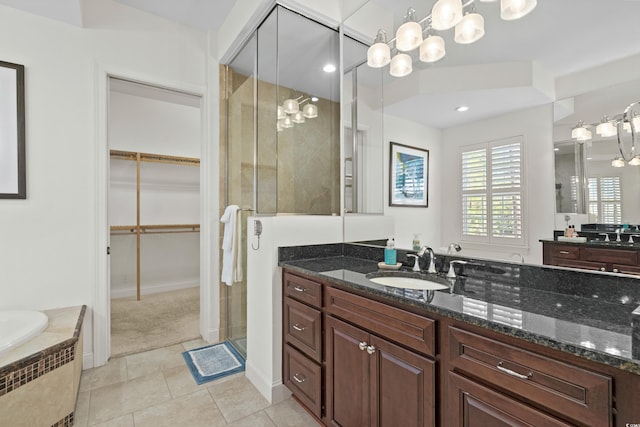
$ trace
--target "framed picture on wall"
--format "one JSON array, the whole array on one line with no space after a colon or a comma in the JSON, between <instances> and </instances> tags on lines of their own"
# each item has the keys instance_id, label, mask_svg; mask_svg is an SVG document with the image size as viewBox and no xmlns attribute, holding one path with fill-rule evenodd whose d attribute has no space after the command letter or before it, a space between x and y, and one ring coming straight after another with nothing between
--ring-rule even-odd
<instances>
[{"instance_id":1,"label":"framed picture on wall","mask_svg":"<svg viewBox=\"0 0 640 427\"><path fill-rule=\"evenodd\" d=\"M7 62L0 61L0 199L26 199L25 142L25 100L24 77L24 66Z\"/></svg>"},{"instance_id":2,"label":"framed picture on wall","mask_svg":"<svg viewBox=\"0 0 640 427\"><path fill-rule=\"evenodd\" d=\"M413 147L393 142L390 142L390 166L389 175L390 179L389 188L389 206L414 207L428 207L428 176L429 154L428 150Z\"/></svg>"}]
</instances>

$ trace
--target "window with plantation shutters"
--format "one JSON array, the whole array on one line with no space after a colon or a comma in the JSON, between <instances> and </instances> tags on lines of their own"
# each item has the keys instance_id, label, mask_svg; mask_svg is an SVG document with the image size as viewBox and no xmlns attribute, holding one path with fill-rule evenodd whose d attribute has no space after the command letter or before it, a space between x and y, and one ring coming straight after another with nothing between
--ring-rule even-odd
<instances>
[{"instance_id":1,"label":"window with plantation shutters","mask_svg":"<svg viewBox=\"0 0 640 427\"><path fill-rule=\"evenodd\" d=\"M622 223L621 193L621 184L620 177L616 176L614 177L594 177L588 178L588 197L589 213L595 217L595 222L609 224L618 224Z\"/></svg>"},{"instance_id":2,"label":"window with plantation shutters","mask_svg":"<svg viewBox=\"0 0 640 427\"><path fill-rule=\"evenodd\" d=\"M522 172L522 144L521 137L515 137L463 149L461 157L462 185L462 238L477 242L494 243L500 242L512 245L523 244L523 224L522 201L523 197Z\"/></svg>"}]
</instances>

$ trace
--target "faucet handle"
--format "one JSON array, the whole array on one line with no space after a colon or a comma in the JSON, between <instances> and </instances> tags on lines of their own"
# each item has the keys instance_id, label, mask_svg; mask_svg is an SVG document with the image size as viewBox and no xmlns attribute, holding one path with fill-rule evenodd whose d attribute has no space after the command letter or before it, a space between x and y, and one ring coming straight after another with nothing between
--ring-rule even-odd
<instances>
[{"instance_id":1,"label":"faucet handle","mask_svg":"<svg viewBox=\"0 0 640 427\"><path fill-rule=\"evenodd\" d=\"M455 264L467 264L467 261L461 260L451 260L449 264L449 270L447 274L447 277L450 278L455 278L456 276L454 265Z\"/></svg>"},{"instance_id":2,"label":"faucet handle","mask_svg":"<svg viewBox=\"0 0 640 427\"><path fill-rule=\"evenodd\" d=\"M411 257L415 258L415 262L413 266L412 271L417 272L421 272L419 262L420 257L417 255L411 254L407 254L407 257Z\"/></svg>"}]
</instances>

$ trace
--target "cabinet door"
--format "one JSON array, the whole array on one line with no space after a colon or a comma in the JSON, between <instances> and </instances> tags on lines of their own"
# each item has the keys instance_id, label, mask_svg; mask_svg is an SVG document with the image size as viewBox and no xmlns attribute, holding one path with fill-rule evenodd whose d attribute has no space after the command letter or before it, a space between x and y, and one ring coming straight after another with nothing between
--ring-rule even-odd
<instances>
[{"instance_id":1,"label":"cabinet door","mask_svg":"<svg viewBox=\"0 0 640 427\"><path fill-rule=\"evenodd\" d=\"M360 427L370 425L370 390L369 373L371 356L365 351L368 344L369 334L355 327L327 315L326 322L326 405L326 412L329 423L334 426L351 427Z\"/></svg>"},{"instance_id":2,"label":"cabinet door","mask_svg":"<svg viewBox=\"0 0 640 427\"><path fill-rule=\"evenodd\" d=\"M379 337L371 336L369 352L373 353L371 361L372 427L396 427L400 419L403 427L426 427L435 425L435 362L391 343Z\"/></svg>"},{"instance_id":3,"label":"cabinet door","mask_svg":"<svg viewBox=\"0 0 640 427\"><path fill-rule=\"evenodd\" d=\"M447 386L448 391L446 399L446 415L450 420L446 425L465 427L526 427L558 427L571 425L528 406L452 372L447 372Z\"/></svg>"}]
</instances>

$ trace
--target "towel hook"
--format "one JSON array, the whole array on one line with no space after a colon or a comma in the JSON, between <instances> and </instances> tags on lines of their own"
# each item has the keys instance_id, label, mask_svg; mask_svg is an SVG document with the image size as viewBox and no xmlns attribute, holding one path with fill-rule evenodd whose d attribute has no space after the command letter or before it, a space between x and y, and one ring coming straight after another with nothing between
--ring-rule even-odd
<instances>
[{"instance_id":1,"label":"towel hook","mask_svg":"<svg viewBox=\"0 0 640 427\"><path fill-rule=\"evenodd\" d=\"M262 231L262 224L260 220L254 220L254 235L257 236L257 247L255 247L253 243L251 245L252 249L257 251L260 247L260 238Z\"/></svg>"}]
</instances>

